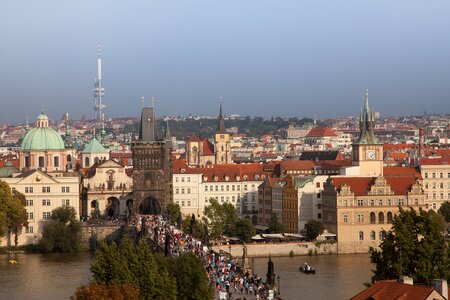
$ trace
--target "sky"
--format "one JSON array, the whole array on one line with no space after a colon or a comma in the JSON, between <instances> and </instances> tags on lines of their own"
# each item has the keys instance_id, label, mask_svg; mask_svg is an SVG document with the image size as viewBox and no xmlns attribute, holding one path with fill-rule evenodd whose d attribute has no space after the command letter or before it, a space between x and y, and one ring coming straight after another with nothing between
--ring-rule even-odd
<instances>
[{"instance_id":1,"label":"sky","mask_svg":"<svg viewBox=\"0 0 450 300\"><path fill-rule=\"evenodd\" d=\"M118 1L82 0L72 1L23 0L0 2L0 123L24 121L27 114L32 121L43 108L50 119L58 119L67 111L74 120L84 115L93 119L93 82L96 75L97 43L101 44L106 109L105 114L110 117L139 116L141 104L140 97L154 98L158 115L218 114L219 96L223 97L224 113L256 116L308 116L327 117L357 115L364 101L365 88L369 88L371 106L385 116L430 113L449 113L450 95L450 1L380 0L312 1L292 0L221 0L142 0Z\"/></svg>"}]
</instances>

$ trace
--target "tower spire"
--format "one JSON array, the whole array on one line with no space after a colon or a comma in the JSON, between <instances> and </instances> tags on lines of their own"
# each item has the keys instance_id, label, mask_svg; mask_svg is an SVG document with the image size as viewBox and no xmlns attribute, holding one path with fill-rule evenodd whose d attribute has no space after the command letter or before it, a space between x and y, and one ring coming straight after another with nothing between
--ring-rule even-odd
<instances>
[{"instance_id":1,"label":"tower spire","mask_svg":"<svg viewBox=\"0 0 450 300\"><path fill-rule=\"evenodd\" d=\"M366 87L365 98L365 103L363 109L361 109L360 118L360 136L356 144L378 144L380 143L376 137L374 133L374 126L375 128L374 120L374 116L370 107L369 102L369 97L368 90Z\"/></svg>"},{"instance_id":2,"label":"tower spire","mask_svg":"<svg viewBox=\"0 0 450 300\"><path fill-rule=\"evenodd\" d=\"M103 110L107 107L106 106L103 101L104 101L103 97L104 97L105 90L103 86L102 77L102 65L100 53L100 44L98 44L97 49L97 79L94 80L94 105L95 117L98 122L100 122L103 114Z\"/></svg>"},{"instance_id":3,"label":"tower spire","mask_svg":"<svg viewBox=\"0 0 450 300\"><path fill-rule=\"evenodd\" d=\"M222 98L220 95L220 106L218 120L217 133L226 133L226 129L225 127L223 115L222 108Z\"/></svg>"}]
</instances>

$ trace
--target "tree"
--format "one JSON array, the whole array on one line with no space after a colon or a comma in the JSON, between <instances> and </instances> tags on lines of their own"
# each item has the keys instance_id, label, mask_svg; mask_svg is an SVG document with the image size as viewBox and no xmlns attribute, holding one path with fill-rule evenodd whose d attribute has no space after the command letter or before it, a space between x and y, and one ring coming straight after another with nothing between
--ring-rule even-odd
<instances>
[{"instance_id":1,"label":"tree","mask_svg":"<svg viewBox=\"0 0 450 300\"><path fill-rule=\"evenodd\" d=\"M188 252L177 259L175 264L174 275L176 278L178 294L177 299L186 300L193 300L214 299L214 290L209 285L207 276L202 262L195 254Z\"/></svg>"},{"instance_id":2,"label":"tree","mask_svg":"<svg viewBox=\"0 0 450 300\"><path fill-rule=\"evenodd\" d=\"M219 204L217 200L211 197L210 201L210 205L205 207L204 215L206 219L208 226L210 230L210 235L214 238L219 238L223 235L234 236L236 233L236 227L237 215L235 207L230 203Z\"/></svg>"},{"instance_id":3,"label":"tree","mask_svg":"<svg viewBox=\"0 0 450 300\"><path fill-rule=\"evenodd\" d=\"M177 290L176 287L176 282L173 276L170 276L169 272L164 264L159 264L158 261L152 253L146 241L142 239L137 246L127 238L121 239L120 248L114 241L109 245L105 242L101 242L96 251L96 255L91 267L91 271L93 274L93 282L99 284L110 284L114 282L121 284L130 284L139 289L143 299L176 299Z\"/></svg>"},{"instance_id":4,"label":"tree","mask_svg":"<svg viewBox=\"0 0 450 300\"><path fill-rule=\"evenodd\" d=\"M175 225L181 216L180 206L178 204L174 203L171 203L167 205L167 210L169 221L171 225Z\"/></svg>"},{"instance_id":5,"label":"tree","mask_svg":"<svg viewBox=\"0 0 450 300\"><path fill-rule=\"evenodd\" d=\"M272 212L271 218L268 229L270 233L283 233L285 230L285 228L281 221L279 221L277 214L273 213Z\"/></svg>"},{"instance_id":6,"label":"tree","mask_svg":"<svg viewBox=\"0 0 450 300\"><path fill-rule=\"evenodd\" d=\"M245 242L250 242L252 237L254 236L256 232L254 227L250 220L251 219L245 218L243 219L239 219L236 223L236 236L240 239Z\"/></svg>"},{"instance_id":7,"label":"tree","mask_svg":"<svg viewBox=\"0 0 450 300\"><path fill-rule=\"evenodd\" d=\"M324 229L322 222L315 220L311 220L307 222L305 226L306 231L306 235L309 240L315 240L319 235L323 233Z\"/></svg>"},{"instance_id":8,"label":"tree","mask_svg":"<svg viewBox=\"0 0 450 300\"><path fill-rule=\"evenodd\" d=\"M182 226L184 234L185 233L191 235L196 238L203 241L205 237L206 232L205 231L205 225L204 221L201 220L203 219L195 219L196 228L195 232L193 231L192 226L192 216L188 215L183 221L183 226Z\"/></svg>"},{"instance_id":9,"label":"tree","mask_svg":"<svg viewBox=\"0 0 450 300\"><path fill-rule=\"evenodd\" d=\"M101 300L140 300L140 293L139 289L129 284L119 284L114 282L110 284L91 284L84 286L78 287L76 291L74 296L71 297L71 300L94 300L92 299Z\"/></svg>"},{"instance_id":10,"label":"tree","mask_svg":"<svg viewBox=\"0 0 450 300\"><path fill-rule=\"evenodd\" d=\"M76 212L74 208L70 206L64 206L56 208L52 211L51 220L45 223L43 228L42 237L39 244L44 252L74 252L79 251L81 235L81 227L80 223L76 218Z\"/></svg>"},{"instance_id":11,"label":"tree","mask_svg":"<svg viewBox=\"0 0 450 300\"><path fill-rule=\"evenodd\" d=\"M449 201L445 201L441 206L439 210L438 211L444 218L446 222L450 222L450 203Z\"/></svg>"},{"instance_id":12,"label":"tree","mask_svg":"<svg viewBox=\"0 0 450 300\"><path fill-rule=\"evenodd\" d=\"M15 245L17 247L18 236L22 230L22 226L28 226L25 205L25 197L21 194L17 192L12 193L9 185L5 182L0 180L0 237L7 234L9 243L10 245L10 239L12 234L14 235Z\"/></svg>"},{"instance_id":13,"label":"tree","mask_svg":"<svg viewBox=\"0 0 450 300\"><path fill-rule=\"evenodd\" d=\"M433 279L440 278L450 280L450 264L448 263L450 258L449 247L442 233L446 228L446 224L442 216L432 211L427 212L421 209L418 214L414 209L407 210L400 209L399 214L395 216L390 230L385 233L385 237L380 245L380 250L370 247L371 261L377 267L371 280L374 282L380 280L397 278L401 275L411 276L416 283L425 285L429 285Z\"/></svg>"}]
</instances>

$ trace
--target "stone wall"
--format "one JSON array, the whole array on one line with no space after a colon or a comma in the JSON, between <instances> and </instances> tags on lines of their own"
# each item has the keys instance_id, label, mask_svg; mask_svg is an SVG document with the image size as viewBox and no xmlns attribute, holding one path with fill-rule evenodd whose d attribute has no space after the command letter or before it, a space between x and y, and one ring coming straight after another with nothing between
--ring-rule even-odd
<instances>
[{"instance_id":1,"label":"stone wall","mask_svg":"<svg viewBox=\"0 0 450 300\"><path fill-rule=\"evenodd\" d=\"M337 254L337 243L331 244L329 243L319 244L308 242L294 242L292 243L270 243L246 244L248 257L267 257L270 255L274 257L277 256L289 256L292 251L295 256L300 255L317 254ZM214 251L224 251L229 253L231 249L231 255L237 257L241 257L243 253L243 245L218 245L212 247Z\"/></svg>"},{"instance_id":2,"label":"stone wall","mask_svg":"<svg viewBox=\"0 0 450 300\"><path fill-rule=\"evenodd\" d=\"M95 245L96 243L106 239L111 240L118 238L120 234L120 225L83 225L81 231L81 246L91 250L95 250Z\"/></svg>"}]
</instances>

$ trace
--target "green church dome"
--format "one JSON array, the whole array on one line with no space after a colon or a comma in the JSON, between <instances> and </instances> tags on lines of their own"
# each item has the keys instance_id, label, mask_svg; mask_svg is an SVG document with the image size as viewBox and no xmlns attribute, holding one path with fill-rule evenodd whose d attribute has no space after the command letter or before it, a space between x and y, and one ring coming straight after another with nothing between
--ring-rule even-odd
<instances>
[{"instance_id":1,"label":"green church dome","mask_svg":"<svg viewBox=\"0 0 450 300\"><path fill-rule=\"evenodd\" d=\"M42 112L37 119L37 127L29 131L25 136L22 142L21 147L23 151L44 150L64 150L65 148L63 140L59 134L53 129L48 126L48 117Z\"/></svg>"}]
</instances>

